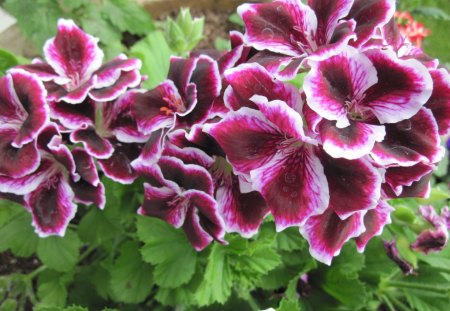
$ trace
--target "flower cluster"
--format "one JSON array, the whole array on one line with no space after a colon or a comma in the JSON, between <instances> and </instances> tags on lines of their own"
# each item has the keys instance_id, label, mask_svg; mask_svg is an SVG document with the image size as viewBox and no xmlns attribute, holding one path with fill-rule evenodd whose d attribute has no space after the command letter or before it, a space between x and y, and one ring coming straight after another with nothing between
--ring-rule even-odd
<instances>
[{"instance_id":1,"label":"flower cluster","mask_svg":"<svg viewBox=\"0 0 450 311\"><path fill-rule=\"evenodd\" d=\"M423 24L413 19L413 18L409 12L396 12L395 15L400 32L405 36L416 46L420 48L422 44L423 39L427 37L431 32L429 29L425 28Z\"/></svg>"},{"instance_id":2,"label":"flower cluster","mask_svg":"<svg viewBox=\"0 0 450 311\"><path fill-rule=\"evenodd\" d=\"M268 3L242 5L237 9L246 26L245 34L230 33L231 50L195 52L188 58L172 57L167 79L152 90L140 90L139 61L120 56L102 65L103 55L94 38L84 33L70 21L60 20L56 37L48 41L44 48L46 62L40 60L14 69L0 81L1 132L0 195L20 202L32 212L34 224L39 235L62 234L76 210L75 203L104 205L104 191L98 177L96 164L108 178L127 185L140 176L144 181L144 200L137 213L162 219L177 228L182 228L195 249L202 250L214 240L226 244L225 233L235 232L247 238L255 235L266 216L272 215L277 231L296 226L309 243L312 256L328 265L348 240L354 239L359 251L390 222L391 208L386 201L391 198L428 196L431 172L443 155L439 137L450 131L450 74L419 48L411 45L398 29L394 18L395 0L311 0L305 5L299 0L278 0Z\"/></svg>"}]
</instances>

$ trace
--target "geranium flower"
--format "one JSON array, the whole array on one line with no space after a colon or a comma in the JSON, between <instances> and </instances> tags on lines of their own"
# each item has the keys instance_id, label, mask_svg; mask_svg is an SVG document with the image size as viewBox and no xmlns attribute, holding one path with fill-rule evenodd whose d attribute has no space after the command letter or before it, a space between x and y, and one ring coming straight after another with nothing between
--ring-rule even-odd
<instances>
[{"instance_id":1,"label":"geranium flower","mask_svg":"<svg viewBox=\"0 0 450 311\"><path fill-rule=\"evenodd\" d=\"M343 157L349 159L355 159L366 155L373 149L375 142L382 142L386 134L385 124L396 123L412 117L417 113L430 97L432 89L432 80L425 67L415 60L401 60L391 51L370 50L363 54L350 47L342 48L340 53L320 62L310 61L311 70L305 78L303 87L306 94L306 99L308 106L324 119L320 128L320 135L325 151L334 157Z\"/></svg>"},{"instance_id":2,"label":"geranium flower","mask_svg":"<svg viewBox=\"0 0 450 311\"><path fill-rule=\"evenodd\" d=\"M427 205L429 206L422 206L419 208L419 212L424 219L430 223L433 227L433 229L427 229L420 233L415 242L411 246L412 249L428 254L430 252L437 252L442 250L447 244L449 236L448 231L450 228L450 213L448 207L444 207L441 211L440 217L436 212L433 206Z\"/></svg>"},{"instance_id":3,"label":"geranium flower","mask_svg":"<svg viewBox=\"0 0 450 311\"><path fill-rule=\"evenodd\" d=\"M18 178L14 178L6 176L0 176L0 192L9 193L23 197L23 203L26 209L32 213L33 224L38 235L42 237L53 235L63 236L69 222L75 215L77 207L76 202L87 204L96 204L99 208L103 208L105 203L104 188L99 179L94 163L87 153L76 148L71 152L68 147L63 144L55 124L51 123L39 134L38 141L40 160L39 167L31 174Z\"/></svg>"},{"instance_id":4,"label":"geranium flower","mask_svg":"<svg viewBox=\"0 0 450 311\"><path fill-rule=\"evenodd\" d=\"M214 100L220 94L221 86L221 79L217 64L214 60L206 56L201 56L197 58L184 59L175 57L171 58L171 64L169 70L168 79L153 89L144 93L135 93L132 111L138 125L139 130L145 134L151 134L152 132L162 128L183 127L188 127L204 121L208 116Z\"/></svg>"},{"instance_id":5,"label":"geranium flower","mask_svg":"<svg viewBox=\"0 0 450 311\"><path fill-rule=\"evenodd\" d=\"M188 134L183 130L179 130L168 135L170 143L166 143L163 154L177 157L187 164L196 164L206 168L211 175L214 186L214 196L217 202L218 207L218 211L224 221L225 229L226 232L237 232L242 236L248 238L256 234L263 220L269 211L265 202L260 193L251 189L244 189L248 183L239 176L234 173L231 166L226 159L223 151L214 139L210 136L202 131L203 126L195 125Z\"/></svg>"},{"instance_id":6,"label":"geranium flower","mask_svg":"<svg viewBox=\"0 0 450 311\"><path fill-rule=\"evenodd\" d=\"M123 53L113 60L102 65L104 55L102 50L98 47L98 39L85 33L71 20L59 19L57 35L47 41L44 47L44 54L46 61L36 60L32 64L20 66L20 68L36 74L45 84L48 91L48 99L52 101L62 101L73 104L83 103L87 96L97 101L111 101L123 94L129 88L138 86L141 81L139 70L142 63L137 59L128 59Z\"/></svg>"},{"instance_id":7,"label":"geranium flower","mask_svg":"<svg viewBox=\"0 0 450 311\"><path fill-rule=\"evenodd\" d=\"M144 201L138 212L138 214L160 218L176 228L182 227L194 248L199 251L203 249L214 240L225 243L224 237L225 233L223 221L217 211L217 204L213 197L213 184L210 174L201 166L190 164L186 164L174 157L162 156L157 163L157 165L147 166L135 161L135 168L146 181L144 185Z\"/></svg>"},{"instance_id":8,"label":"geranium flower","mask_svg":"<svg viewBox=\"0 0 450 311\"><path fill-rule=\"evenodd\" d=\"M322 60L336 54L353 39L354 46L360 46L367 41L373 35L377 28L382 26L390 20L394 12L395 2L391 0L376 0L365 1L341 0L337 1L321 0L310 0L307 5L298 0L279 0L274 2L255 4L243 4L237 9L244 22L246 29L245 38L247 43L260 51L266 50L271 51L258 59L273 68L273 63L286 66L277 76L282 79L289 79L293 78L305 59ZM371 18L366 18L369 13Z\"/></svg>"},{"instance_id":9,"label":"geranium flower","mask_svg":"<svg viewBox=\"0 0 450 311\"><path fill-rule=\"evenodd\" d=\"M40 156L35 141L39 133L45 126L49 120L49 110L45 99L46 95L46 91L41 82L33 75L21 70L13 69L5 76L0 79L0 175L16 178L22 177L32 172L38 168L40 160Z\"/></svg>"}]
</instances>

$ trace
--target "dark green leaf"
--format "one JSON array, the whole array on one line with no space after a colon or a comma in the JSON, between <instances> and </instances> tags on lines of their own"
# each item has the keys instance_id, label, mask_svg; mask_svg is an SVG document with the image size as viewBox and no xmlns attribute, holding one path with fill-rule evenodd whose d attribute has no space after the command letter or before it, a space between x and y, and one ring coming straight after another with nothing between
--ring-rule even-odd
<instances>
[{"instance_id":1,"label":"dark green leaf","mask_svg":"<svg viewBox=\"0 0 450 311\"><path fill-rule=\"evenodd\" d=\"M153 285L152 268L141 260L138 243L130 241L123 244L120 250L120 256L115 262L110 272L111 276L111 281L110 285L113 295L112 299L127 303L140 303L147 297Z\"/></svg>"},{"instance_id":2,"label":"dark green leaf","mask_svg":"<svg viewBox=\"0 0 450 311\"><path fill-rule=\"evenodd\" d=\"M104 2L102 12L109 21L122 32L128 31L133 34L140 35L145 35L155 29L150 15L134 1L124 0L110 0Z\"/></svg>"}]
</instances>

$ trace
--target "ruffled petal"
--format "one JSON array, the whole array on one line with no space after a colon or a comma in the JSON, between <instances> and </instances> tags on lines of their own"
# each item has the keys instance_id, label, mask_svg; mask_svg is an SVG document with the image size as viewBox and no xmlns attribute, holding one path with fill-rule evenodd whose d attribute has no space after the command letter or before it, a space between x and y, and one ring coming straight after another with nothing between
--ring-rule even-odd
<instances>
[{"instance_id":1,"label":"ruffled petal","mask_svg":"<svg viewBox=\"0 0 450 311\"><path fill-rule=\"evenodd\" d=\"M312 9L298 0L284 0L266 3L254 4L244 4L238 7L237 11L243 20L246 28L245 36L246 42L258 50L266 50L291 56L301 56L305 51L299 46L305 46L305 48L310 48L310 42L316 32L317 26L317 18Z\"/></svg>"},{"instance_id":2,"label":"ruffled petal","mask_svg":"<svg viewBox=\"0 0 450 311\"><path fill-rule=\"evenodd\" d=\"M99 159L107 159L114 153L114 148L108 140L103 138L98 135L94 127L83 126L83 127L72 132L70 136L70 140L74 143L81 142L88 153L92 156Z\"/></svg>"},{"instance_id":3,"label":"ruffled petal","mask_svg":"<svg viewBox=\"0 0 450 311\"><path fill-rule=\"evenodd\" d=\"M52 118L57 120L65 127L69 129L77 129L84 125L95 126L95 103L90 100L87 100L79 104L75 105L61 101L59 102L55 102L53 101L49 103Z\"/></svg>"},{"instance_id":4,"label":"ruffled petal","mask_svg":"<svg viewBox=\"0 0 450 311\"><path fill-rule=\"evenodd\" d=\"M60 19L58 22L58 31L56 37L48 40L44 46L44 53L47 61L60 76L70 78L73 84L72 89L74 89L90 79L93 73L100 68L104 55L102 51L98 46L98 39L95 38L85 33L70 20Z\"/></svg>"},{"instance_id":5,"label":"ruffled petal","mask_svg":"<svg viewBox=\"0 0 450 311\"><path fill-rule=\"evenodd\" d=\"M25 195L26 208L32 212L33 224L37 233L41 237L45 237L51 235L55 235L64 236L67 227L70 221L75 215L77 207L73 202L74 198L74 193L69 184L67 178L61 171L51 175L44 181L32 192Z\"/></svg>"},{"instance_id":6,"label":"ruffled petal","mask_svg":"<svg viewBox=\"0 0 450 311\"><path fill-rule=\"evenodd\" d=\"M326 152L334 158L338 158L342 157L351 160L360 158L370 153L376 142L382 142L386 134L384 126L374 125L359 122L351 121L349 126L344 128L339 128L336 126L336 122L324 120L320 127L320 137L323 143L323 147Z\"/></svg>"},{"instance_id":7,"label":"ruffled petal","mask_svg":"<svg viewBox=\"0 0 450 311\"><path fill-rule=\"evenodd\" d=\"M418 163L414 165L407 167L390 167L386 169L385 176L385 181L384 190L388 192L390 190L394 192L395 196L399 196L403 191L404 187L408 187L413 185L413 183L420 181L424 176L429 174L433 171L434 167L430 165L423 163ZM388 186L391 189L387 189Z\"/></svg>"},{"instance_id":8,"label":"ruffled petal","mask_svg":"<svg viewBox=\"0 0 450 311\"><path fill-rule=\"evenodd\" d=\"M161 188L152 186L146 183L144 186L144 200L143 205L138 209L138 214L155 217L162 219L176 228L180 228L184 224L188 207L187 199L186 200L171 189L166 187L161 187Z\"/></svg>"},{"instance_id":9,"label":"ruffled petal","mask_svg":"<svg viewBox=\"0 0 450 311\"><path fill-rule=\"evenodd\" d=\"M120 145L116 144L114 147L114 151L110 157L106 159L99 159L97 162L104 173L107 177L113 180L122 184L130 184L134 182L138 176L137 172L135 170L132 165L132 162L138 157L141 150L141 146L134 144L126 144Z\"/></svg>"},{"instance_id":10,"label":"ruffled petal","mask_svg":"<svg viewBox=\"0 0 450 311\"><path fill-rule=\"evenodd\" d=\"M138 128L142 133L147 135L159 129L170 127L174 124L174 114L178 112L185 112L183 101L174 83L170 80L166 80L155 88L144 93L132 93L134 98L134 101L132 105L132 113L137 123Z\"/></svg>"},{"instance_id":11,"label":"ruffled petal","mask_svg":"<svg viewBox=\"0 0 450 311\"><path fill-rule=\"evenodd\" d=\"M34 172L39 167L40 159L40 154L36 145L36 141L24 145L20 148L16 148L11 145L17 134L17 130L5 127L0 127L0 176L5 175L14 178L19 178Z\"/></svg>"},{"instance_id":12,"label":"ruffled petal","mask_svg":"<svg viewBox=\"0 0 450 311\"><path fill-rule=\"evenodd\" d=\"M386 134L384 141L376 143L371 153L371 155L378 164L385 165L397 164L403 166L411 166L422 161L428 163L437 163L443 157L443 150L440 146L440 139L436 122L430 110L423 108L414 116L410 119L394 124L385 124Z\"/></svg>"},{"instance_id":13,"label":"ruffled petal","mask_svg":"<svg viewBox=\"0 0 450 311\"><path fill-rule=\"evenodd\" d=\"M75 202L87 205L94 204L100 209L104 209L106 202L105 189L102 183L98 183L95 187L91 184L84 180L81 180L77 182L70 181L70 185L74 193L74 200Z\"/></svg>"},{"instance_id":14,"label":"ruffled petal","mask_svg":"<svg viewBox=\"0 0 450 311\"><path fill-rule=\"evenodd\" d=\"M380 199L382 178L378 170L374 167L365 158L354 160L340 159L336 159L329 156L323 151L320 157L329 186L330 200L329 208L333 210L341 219L345 219L358 211L368 210L374 208Z\"/></svg>"},{"instance_id":15,"label":"ruffled petal","mask_svg":"<svg viewBox=\"0 0 450 311\"><path fill-rule=\"evenodd\" d=\"M321 215L310 217L303 226L300 227L300 231L304 238L308 241L310 246L309 249L310 253L315 259L328 265L330 265L333 258L339 254L344 244L351 238L359 236L365 231L364 222L364 212L357 212L343 221L333 210L329 209Z\"/></svg>"},{"instance_id":16,"label":"ruffled petal","mask_svg":"<svg viewBox=\"0 0 450 311\"><path fill-rule=\"evenodd\" d=\"M101 88L97 88L93 89L89 92L89 97L96 101L101 102L105 102L114 100L125 93L129 88L136 88L140 84L142 79L140 74L138 70L133 70L131 71L123 71L113 85Z\"/></svg>"},{"instance_id":17,"label":"ruffled petal","mask_svg":"<svg viewBox=\"0 0 450 311\"><path fill-rule=\"evenodd\" d=\"M255 169L250 172L253 188L261 193L270 209L274 218L277 231L280 231L290 226L298 226L303 224L309 217L323 213L329 203L329 195L328 184L324 173L324 169L312 146L306 144L289 154L290 155L279 154L271 161L265 165Z\"/></svg>"},{"instance_id":18,"label":"ruffled petal","mask_svg":"<svg viewBox=\"0 0 450 311\"><path fill-rule=\"evenodd\" d=\"M256 63L252 63L248 64L243 64L225 72L225 79L230 85L225 93L225 105L232 110L237 110L242 107L256 108L255 104L250 99L255 95L265 96L269 101L278 99L284 101L293 109L298 110L301 106L301 102L298 90L291 85L283 83L274 79L272 75L263 67Z\"/></svg>"},{"instance_id":19,"label":"ruffled petal","mask_svg":"<svg viewBox=\"0 0 450 311\"><path fill-rule=\"evenodd\" d=\"M229 180L223 181L224 185L217 188L215 196L217 201L219 212L224 221L226 232L236 232L245 238L249 238L256 234L264 218L270 212L261 194L255 191L247 193L241 193L239 183L239 178L233 174L228 177Z\"/></svg>"},{"instance_id":20,"label":"ruffled petal","mask_svg":"<svg viewBox=\"0 0 450 311\"><path fill-rule=\"evenodd\" d=\"M82 180L86 181L88 183L93 186L96 186L100 184L100 181L95 163L93 159L83 148L76 147L71 151L75 163L76 171L80 176Z\"/></svg>"},{"instance_id":21,"label":"ruffled petal","mask_svg":"<svg viewBox=\"0 0 450 311\"><path fill-rule=\"evenodd\" d=\"M284 136L274 125L267 121L263 114L258 111L244 107L233 113L229 113L221 122L213 124L208 124L204 126L204 131L213 137L219 144L226 154L228 159L233 166L235 172L248 175L251 170L260 167L272 159L277 151L278 143L286 139Z\"/></svg>"},{"instance_id":22,"label":"ruffled petal","mask_svg":"<svg viewBox=\"0 0 450 311\"><path fill-rule=\"evenodd\" d=\"M353 48L347 47L341 51L341 53L319 62L310 61L311 70L307 75L304 80L303 88L306 95L307 104L317 113L325 119L337 121L337 127L342 128L349 125L349 114L354 114L362 119L366 119L366 112L364 107L360 107L360 102L366 90L377 82L377 73L375 68L367 57Z\"/></svg>"},{"instance_id":23,"label":"ruffled petal","mask_svg":"<svg viewBox=\"0 0 450 311\"><path fill-rule=\"evenodd\" d=\"M371 50L366 53L376 69L378 77L378 82L365 92L364 106L369 107L371 111L381 123L395 123L410 118L416 114L431 96L433 85L430 75L424 66L414 59L404 60L399 59L394 52L382 50Z\"/></svg>"},{"instance_id":24,"label":"ruffled petal","mask_svg":"<svg viewBox=\"0 0 450 311\"><path fill-rule=\"evenodd\" d=\"M443 136L449 133L450 129L450 75L446 69L442 68L437 70L431 70L430 72L433 82L433 90L432 94L425 106L431 110L437 122L439 130L439 134Z\"/></svg>"},{"instance_id":25,"label":"ruffled petal","mask_svg":"<svg viewBox=\"0 0 450 311\"><path fill-rule=\"evenodd\" d=\"M33 191L41 184L47 180L53 173L55 169L54 161L47 156L41 159L39 167L32 173L19 178L13 178L8 176L0 175L0 192L12 193L19 195L25 195Z\"/></svg>"},{"instance_id":26,"label":"ruffled petal","mask_svg":"<svg viewBox=\"0 0 450 311\"><path fill-rule=\"evenodd\" d=\"M387 23L393 17L395 10L395 0L355 0L351 10L346 18L347 19L354 19L357 23L356 31L358 40L353 44L358 47L366 42L374 35L376 31Z\"/></svg>"},{"instance_id":27,"label":"ruffled petal","mask_svg":"<svg viewBox=\"0 0 450 311\"><path fill-rule=\"evenodd\" d=\"M49 120L49 109L47 105L46 98L47 94L43 84L33 75L21 70L14 69L9 72L13 80L14 90L21 107L21 110L25 113L22 118L22 122L18 131L17 135L12 144L14 147L20 147L24 144L29 143L37 137L39 133L45 126Z\"/></svg>"},{"instance_id":28,"label":"ruffled petal","mask_svg":"<svg viewBox=\"0 0 450 311\"><path fill-rule=\"evenodd\" d=\"M375 208L368 211L364 218L364 225L367 230L355 239L358 252L362 253L370 239L381 234L385 225L390 224L391 222L390 214L394 210L389 204L384 201L380 200Z\"/></svg>"}]
</instances>

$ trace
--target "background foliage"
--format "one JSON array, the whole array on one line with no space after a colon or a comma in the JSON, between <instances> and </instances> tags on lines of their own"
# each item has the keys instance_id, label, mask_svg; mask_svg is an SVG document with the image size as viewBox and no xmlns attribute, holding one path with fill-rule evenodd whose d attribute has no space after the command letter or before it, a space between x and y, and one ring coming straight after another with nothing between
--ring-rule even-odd
<instances>
[{"instance_id":1,"label":"background foliage","mask_svg":"<svg viewBox=\"0 0 450 311\"><path fill-rule=\"evenodd\" d=\"M448 204L448 161L444 161L435 173L431 198L426 200L404 199L391 202L395 207L392 225L388 226L382 236L371 241L364 254L358 254L352 244L346 245L330 268L310 258L307 244L293 227L275 235L273 220L267 219L256 237L248 240L232 234L227 236L228 246L214 244L197 254L187 242L185 235L160 220L135 215L141 198L142 180L127 187L103 178L108 199L104 212L93 206L81 206L65 237L38 238L33 231L30 214L20 206L0 200L0 252L11 254L24 261L38 260L39 264L30 271L14 271L0 277L0 310L23 310L33 305L38 311L127 310L211 310L260 310L271 307L280 311L301 310L401 310L434 311L445 310L450 304L450 249L426 256L410 250L409 245L427 224L416 216L419 204L432 204L438 209ZM132 1L122 0L89 1L85 0L48 0L24 1L6 0L1 4L17 18L23 33L38 46L55 34L58 17L72 18L89 33L99 38L108 58L122 51L143 61L143 74L149 75L144 87L151 88L163 80L167 74L170 54L184 55L198 43L202 36L203 20L193 18L184 11L180 18L158 23ZM400 10L410 11L433 32L424 42L425 51L445 63L450 64L448 32L450 24L450 3L446 0L403 0L398 3ZM386 255L382 241L396 239L400 255L414 266L415 274L406 276ZM0 49L0 74L10 67L28 60Z\"/></svg>"}]
</instances>

